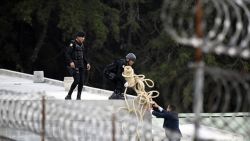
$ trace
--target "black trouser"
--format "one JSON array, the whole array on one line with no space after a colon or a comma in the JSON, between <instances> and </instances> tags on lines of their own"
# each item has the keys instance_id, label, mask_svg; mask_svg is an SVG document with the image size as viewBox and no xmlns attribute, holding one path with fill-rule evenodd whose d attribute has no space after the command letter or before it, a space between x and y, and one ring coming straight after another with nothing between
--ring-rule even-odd
<instances>
[{"instance_id":1,"label":"black trouser","mask_svg":"<svg viewBox=\"0 0 250 141\"><path fill-rule=\"evenodd\" d=\"M125 79L121 78L123 79L117 79L114 81L115 85L115 88L114 93L119 94L123 93L125 89L124 86L125 81L126 83Z\"/></svg>"},{"instance_id":2,"label":"black trouser","mask_svg":"<svg viewBox=\"0 0 250 141\"><path fill-rule=\"evenodd\" d=\"M81 93L83 88L84 80L84 68L78 68L72 69L73 68L69 69L71 75L73 76L74 80L72 84L68 93L68 96L71 96L73 92L77 85L78 85L77 98L80 99L81 97Z\"/></svg>"}]
</instances>

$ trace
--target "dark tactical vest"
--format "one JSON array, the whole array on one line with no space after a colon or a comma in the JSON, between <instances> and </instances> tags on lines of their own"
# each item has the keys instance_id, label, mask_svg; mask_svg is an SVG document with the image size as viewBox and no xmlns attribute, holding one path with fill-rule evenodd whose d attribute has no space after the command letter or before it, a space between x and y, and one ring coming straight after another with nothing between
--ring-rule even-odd
<instances>
[{"instance_id":1,"label":"dark tactical vest","mask_svg":"<svg viewBox=\"0 0 250 141\"><path fill-rule=\"evenodd\" d=\"M74 43L73 50L73 56L72 57L74 60L76 67L83 67L84 65L84 59L83 61L84 57L83 54L84 56L84 45L83 44L81 45L76 44L78 43Z\"/></svg>"}]
</instances>

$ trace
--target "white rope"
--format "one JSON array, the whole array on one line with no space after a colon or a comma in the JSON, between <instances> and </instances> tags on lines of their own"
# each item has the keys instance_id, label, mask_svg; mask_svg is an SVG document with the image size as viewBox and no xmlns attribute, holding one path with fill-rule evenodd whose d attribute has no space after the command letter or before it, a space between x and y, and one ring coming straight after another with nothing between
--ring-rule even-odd
<instances>
[{"instance_id":1,"label":"white rope","mask_svg":"<svg viewBox=\"0 0 250 141\"><path fill-rule=\"evenodd\" d=\"M127 107L122 107L119 109L124 109L128 110L129 113L133 112L137 118L138 124L142 122L143 122L143 118L147 110L148 109L149 109L153 101L153 98L155 98L159 96L159 92L157 91L152 91L146 92L145 90L145 86L151 88L154 86L154 82L150 79L145 79L145 76L143 75L138 75L134 74L134 71L132 67L130 66L125 66L122 75L124 77L128 84L128 87L131 87L137 94L137 98L133 99L132 104L133 106L131 107L129 106L127 98L126 99L127 88L127 86L124 92L124 94L125 102ZM140 139L140 135L138 131L139 131L139 127L137 124L137 131L136 129L137 134L137 138Z\"/></svg>"}]
</instances>

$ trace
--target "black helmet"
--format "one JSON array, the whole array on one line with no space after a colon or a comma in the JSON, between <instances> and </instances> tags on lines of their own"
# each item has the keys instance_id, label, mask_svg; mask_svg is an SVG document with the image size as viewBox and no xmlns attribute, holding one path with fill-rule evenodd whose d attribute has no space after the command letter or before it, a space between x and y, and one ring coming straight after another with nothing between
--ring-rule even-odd
<instances>
[{"instance_id":1,"label":"black helmet","mask_svg":"<svg viewBox=\"0 0 250 141\"><path fill-rule=\"evenodd\" d=\"M85 32L79 31L81 32L77 32L76 37L85 37Z\"/></svg>"},{"instance_id":2,"label":"black helmet","mask_svg":"<svg viewBox=\"0 0 250 141\"><path fill-rule=\"evenodd\" d=\"M134 53L128 53L126 56L126 60L130 60L135 61L136 59L136 57Z\"/></svg>"}]
</instances>

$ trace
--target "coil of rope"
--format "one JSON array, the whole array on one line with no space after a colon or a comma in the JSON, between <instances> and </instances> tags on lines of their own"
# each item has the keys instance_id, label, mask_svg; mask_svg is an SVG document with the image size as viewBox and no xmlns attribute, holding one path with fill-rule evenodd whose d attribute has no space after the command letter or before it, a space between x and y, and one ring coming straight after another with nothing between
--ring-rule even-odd
<instances>
[{"instance_id":1,"label":"coil of rope","mask_svg":"<svg viewBox=\"0 0 250 141\"><path fill-rule=\"evenodd\" d=\"M143 75L138 75L134 74L134 71L132 67L130 66L124 66L124 70L122 74L122 75L125 79L127 82L127 86L124 92L124 96L126 105L128 107L122 107L122 109L124 109L128 110L129 113L134 112L137 118L138 122L142 122L146 111L150 107L153 102L153 98L155 98L159 96L159 92L154 90L152 91L148 91L148 93L145 89L145 85L146 86L150 88L154 87L154 82L150 79L145 79L145 76ZM137 96L134 100L133 98L133 107L130 107L127 100L126 96L127 88L129 87L131 88L136 92ZM137 137L140 138L139 132L138 134L137 132ZM137 107L136 105L137 103Z\"/></svg>"}]
</instances>

